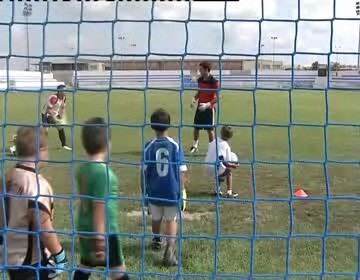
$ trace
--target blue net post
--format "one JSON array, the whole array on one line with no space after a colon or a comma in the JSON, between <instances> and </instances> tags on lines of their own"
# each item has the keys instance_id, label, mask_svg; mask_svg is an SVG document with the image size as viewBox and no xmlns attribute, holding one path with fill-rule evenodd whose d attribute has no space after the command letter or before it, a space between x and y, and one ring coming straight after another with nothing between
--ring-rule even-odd
<instances>
[{"instance_id":1,"label":"blue net post","mask_svg":"<svg viewBox=\"0 0 360 280\"><path fill-rule=\"evenodd\" d=\"M50 13L51 2L32 4L40 8L45 16L41 18L33 17L30 23L19 19L17 15L22 8L22 2L0 2L0 27L7 27L9 31L7 51L3 54L3 47L0 41L0 59L4 61L5 75L0 76L0 93L2 100L1 138L2 142L1 173L2 192L0 198L3 208L2 219L6 221L4 204L7 194L5 173L9 166L13 166L16 160L8 155L8 129L11 125L16 128L23 125L36 127L38 132L43 123L41 119L43 92L55 92L55 87L47 87L45 73L41 72L39 76L40 83L35 87L14 85L11 60L15 58L28 60L33 59L39 60L41 67L45 60L57 57L74 59L73 87L66 91L72 103L70 124L66 125L71 134L71 147L79 146L80 140L75 138L76 130L83 125L77 116L81 115L77 98L84 91L91 91L106 95L106 104L107 138L110 143L110 132L111 127L134 128L141 132L141 154L143 155L150 125L149 115L154 108L149 103L149 96L155 91L165 89L179 94L179 123L171 127L178 132L177 142L185 149L188 142L185 130L193 128L186 120L187 92L196 90L185 66L189 56L205 57L218 60L218 77L219 83L215 137L219 137L218 130L221 126L229 124L237 128L248 128L250 132L248 149L251 154L248 160L239 160L243 167L248 166L250 181L250 198L241 198L231 202L221 197L211 198L188 197L188 203L206 203L214 205L213 209L215 229L213 234L201 235L187 232L186 221L181 219L178 224L177 253L179 264L174 271L170 272L160 269L150 272L147 263L148 254L148 240L154 236L148 230L149 222L145 208L145 185L140 186L139 197L130 197L121 194L118 198L119 202L139 204L142 209L142 233L117 233L119 237L126 239L140 239L141 253L137 257L140 264L138 268L128 265L131 277L142 279L164 279L170 275L177 279L239 279L243 277L247 279L308 279L341 276L349 278L359 276L360 264L360 243L358 233L331 233L331 204L338 200L357 201L356 194L337 196L333 195L333 185L330 167L332 164L341 165L359 164L359 160L334 160L331 155L332 138L330 131L332 127L359 127L358 123L333 122L332 117L331 94L337 90L358 92L360 83L356 81L344 88L333 75L335 71L331 70L333 55L351 55L360 57L359 51L343 52L335 47L335 22L347 20L359 24L359 17L340 17L336 12L337 6L341 0L328 2L326 7L332 6L333 13L329 19L303 18L302 13L303 0L293 1L297 8L297 14L294 19L268 18L266 14L266 0L260 0L260 15L257 19L229 18L230 2L225 2L223 6L224 18L217 20L192 18L195 2L188 2L187 16L182 19L158 19L155 15L158 2L149 3L149 19L121 19L119 12L126 4L119 2L114 3L115 14L114 18L104 20L90 19L86 18L85 2L81 1L77 20L52 21ZM115 62L117 56L130 57L124 50L116 48L116 24L125 25L132 22L148 24L148 40L145 53L132 55L145 61L142 90L144 109L142 116L135 124L113 121L111 98L116 91L138 91L128 84L117 84L117 75L112 66ZM295 164L317 165L321 167L324 178L323 195L309 197L307 201L324 203L324 227L321 233L297 233L296 205L302 200L295 197ZM75 186L75 172L76 164L88 161L79 158L79 151L73 149L68 160L53 158L48 161L55 164L66 164L70 171L70 195L54 195L55 200L68 200L70 207L70 229L55 229L61 237L65 236L71 238L70 247L66 249L71 258L69 277L78 264L76 240L80 233L76 231L74 214L78 197ZM181 54L157 53L152 50L153 26L155 22L168 22L184 24L185 33L184 50ZM245 23L257 23L259 27L256 53L228 53L226 49L226 36L237 36L237 34L226 35L225 24L230 22ZM264 53L261 48L265 22L294 23L293 50L289 53ZM197 22L221 24L221 47L219 53L193 53L190 47L190 25ZM328 51L311 52L299 50L299 27L302 22L328 22L330 27L329 38L330 46ZM317 55L326 57L327 76L322 88L315 88L315 81L311 82L311 88L300 83L296 69L296 59L297 55ZM259 128L285 128L287 136L286 144L288 151L285 160L268 159L261 159L257 142L259 138ZM335 271L329 264L329 248L328 241L332 238L344 238L357 240L356 268L351 271ZM308 128L318 128L322 130L323 158L319 160L305 160L296 158L294 130L299 127ZM316 91L324 97L324 122L320 124L300 122L296 120L295 113L297 106L294 93L309 91ZM77 25L76 52L72 55L52 55L46 43L48 36L46 30L52 24ZM288 208L288 228L285 233L273 234L261 234L258 206L262 203L285 203ZM284 240L285 245L283 273L258 273L258 244L263 240ZM82 26L88 23L102 25L110 24L109 30L104 32L111 32L111 49L108 54L85 54L81 49ZM168 58L180 57L181 63L178 85L170 88L153 86L150 65L153 56L162 56ZM224 234L222 225L225 221L221 207L226 203L249 204L251 209L251 228L248 234ZM259 165L286 166L287 181L284 187L289 196L285 198L276 197L265 198L260 195L264 188L259 182L261 178L257 171ZM230 240L245 240L249 242L249 258L241 261L246 262L247 271L243 273L224 271L220 269L222 263L220 243ZM294 242L301 239L309 240L316 239L321 243L320 255L317 259L321 267L317 272L294 272ZM251 98L252 115L250 124L244 124L239 122L229 123L223 119L220 112L226 112L228 104L221 97L226 95L230 90L248 94ZM194 240L211 240L214 254L209 257L213 260L211 270L206 273L197 273L187 270L182 263L188 261L187 242ZM284 123L260 119L261 111L261 91L267 91L271 94L281 92L287 95L289 112L288 120ZM15 53L15 35L13 29L13 25L40 26L42 41L38 57L32 54L33 49L26 55ZM82 85L79 65L82 57L91 57L108 61L111 67L101 82L107 82L106 87ZM241 83L228 85L223 63L228 55L234 55L240 60L253 58L255 67L249 79L251 86L245 86ZM291 56L291 67L280 86L276 81L264 82L264 76L258 66L263 56ZM36 92L36 121L23 120L19 123L12 120L14 108L10 108L12 94L27 94ZM1 271L6 272L10 268L6 257L8 253L7 234L16 232L25 233L4 225L1 231L3 238ZM121 164L141 168L147 163L140 160L134 163L125 158L114 160L109 153L105 164ZM184 163L203 167L204 164L220 165L220 161L206 163L187 155ZM191 172L190 168L190 176L195 182L190 188L196 190L196 180L201 176ZM102 275L109 275L109 257L105 269L101 271ZM8 21L1 10L11 10ZM34 160L38 174L39 157ZM36 243L38 252L41 252L39 238ZM37 134L36 145L39 152L39 134ZM30 267L39 272L40 266ZM107 198L104 204L108 205L111 198ZM220 182L216 180L214 184L218 188ZM167 38L164 33L163 38L165 45ZM126 253L131 255L133 252L127 249ZM109 237L109 228L104 236ZM355 79L359 80L359 74L355 74ZM118 139L112 139L112 144L116 143ZM42 232L35 232L38 238ZM106 175L109 182L109 169ZM181 196L178 207L183 201ZM174 10L178 7L174 1ZM38 200L40 196L36 195L34 199ZM90 272L99 272L96 268Z\"/></svg>"}]
</instances>

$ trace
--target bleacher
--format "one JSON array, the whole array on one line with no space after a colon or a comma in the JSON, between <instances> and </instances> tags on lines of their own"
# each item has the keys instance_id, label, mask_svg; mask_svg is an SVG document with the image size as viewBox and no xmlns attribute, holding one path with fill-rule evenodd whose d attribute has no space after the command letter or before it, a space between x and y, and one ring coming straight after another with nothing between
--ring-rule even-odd
<instances>
[{"instance_id":1,"label":"bleacher","mask_svg":"<svg viewBox=\"0 0 360 280\"><path fill-rule=\"evenodd\" d=\"M183 75L178 71L151 71L147 73L144 71L80 71L72 73L72 84L79 90L92 90L129 89L169 89L180 90L197 89L197 84L188 71L184 71ZM316 71L299 72L283 71L280 73L270 73L248 74L230 73L230 71L223 71L220 80L219 73L214 72L214 76L221 81L221 89L236 90L267 89L303 89L324 88L327 84L327 77L318 77ZM53 73L47 73L19 71L9 71L9 74L4 70L0 72L0 91L8 90L12 91L25 90L29 91L54 89L62 82L55 79ZM360 75L355 72L349 73L342 73L337 76L331 76L329 82L331 87L339 89L360 89Z\"/></svg>"},{"instance_id":2,"label":"bleacher","mask_svg":"<svg viewBox=\"0 0 360 280\"><path fill-rule=\"evenodd\" d=\"M155 73L157 74L150 73L147 75L143 73L139 74L120 73L120 71L111 73L109 72L98 72L92 73L89 71L85 73L78 72L76 81L74 81L78 88L83 89L107 89L111 83L111 88L136 88L140 89L146 87L146 81L148 80L147 88L157 88L190 89L198 87L196 83L188 73L182 76L179 74L167 74L163 72L163 74ZM240 89L263 88L312 88L316 78L316 75L296 75L292 77L290 71L288 75L237 75L223 74L220 79L219 75L214 74L215 77L220 80L222 89Z\"/></svg>"},{"instance_id":3,"label":"bleacher","mask_svg":"<svg viewBox=\"0 0 360 280\"><path fill-rule=\"evenodd\" d=\"M340 77L333 77L330 82L330 86L332 87L339 88L345 88L360 89L360 75L343 75Z\"/></svg>"}]
</instances>

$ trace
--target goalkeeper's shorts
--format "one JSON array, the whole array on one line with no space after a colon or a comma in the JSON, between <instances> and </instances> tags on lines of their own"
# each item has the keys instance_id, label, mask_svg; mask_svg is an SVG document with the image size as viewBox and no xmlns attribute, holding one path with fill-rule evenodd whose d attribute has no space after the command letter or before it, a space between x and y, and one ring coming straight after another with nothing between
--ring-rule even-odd
<instances>
[{"instance_id":1,"label":"goalkeeper's shorts","mask_svg":"<svg viewBox=\"0 0 360 280\"><path fill-rule=\"evenodd\" d=\"M197 109L194 117L194 125L196 125L196 128L200 130L212 130L214 129L215 119L215 111L213 108L209 108L204 111L199 111L201 110Z\"/></svg>"},{"instance_id":2,"label":"goalkeeper's shorts","mask_svg":"<svg viewBox=\"0 0 360 280\"><path fill-rule=\"evenodd\" d=\"M44 269L38 268L39 264L34 264L32 265L28 265L32 268L9 269L8 271L9 279L12 280L16 280L20 279L25 280L48 280L52 279L49 276L50 270L48 269ZM43 263L42 265L41 263L41 267L46 267L47 263Z\"/></svg>"},{"instance_id":3,"label":"goalkeeper's shorts","mask_svg":"<svg viewBox=\"0 0 360 280\"><path fill-rule=\"evenodd\" d=\"M42 117L42 122L44 126L52 126L58 123L56 121L51 115L44 114L43 112Z\"/></svg>"},{"instance_id":4,"label":"goalkeeper's shorts","mask_svg":"<svg viewBox=\"0 0 360 280\"><path fill-rule=\"evenodd\" d=\"M41 266L39 263L31 264L26 262L23 264L25 267L16 268L12 268L8 269L8 273L9 277L10 280L16 280L20 279L25 280L48 280L52 279L49 276L49 275L51 271L45 267L49 264L49 260L48 257L45 252L43 248L41 251ZM44 268L46 269L39 268L38 269L39 266Z\"/></svg>"},{"instance_id":5,"label":"goalkeeper's shorts","mask_svg":"<svg viewBox=\"0 0 360 280\"><path fill-rule=\"evenodd\" d=\"M42 125L45 127L55 127L59 129L61 129L61 119L57 119L50 115L44 114L42 114Z\"/></svg>"}]
</instances>

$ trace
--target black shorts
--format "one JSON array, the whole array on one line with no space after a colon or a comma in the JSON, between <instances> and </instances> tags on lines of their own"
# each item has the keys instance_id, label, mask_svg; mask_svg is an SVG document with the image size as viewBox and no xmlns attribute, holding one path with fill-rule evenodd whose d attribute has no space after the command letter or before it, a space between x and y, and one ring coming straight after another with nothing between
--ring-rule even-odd
<instances>
[{"instance_id":1,"label":"black shorts","mask_svg":"<svg viewBox=\"0 0 360 280\"><path fill-rule=\"evenodd\" d=\"M214 127L213 127L215 123L214 121L215 115L215 111L213 108L209 108L204 111L200 111L197 109L195 114L194 121L195 128L198 129L210 130L210 131L214 129Z\"/></svg>"},{"instance_id":2,"label":"black shorts","mask_svg":"<svg viewBox=\"0 0 360 280\"><path fill-rule=\"evenodd\" d=\"M48 115L43 114L41 115L42 121L42 125L45 127L53 127L57 124L56 120L52 117Z\"/></svg>"},{"instance_id":3,"label":"black shorts","mask_svg":"<svg viewBox=\"0 0 360 280\"><path fill-rule=\"evenodd\" d=\"M121 246L121 242L117 236L112 234L108 236L108 253L107 255L109 268L113 268L118 267L124 265L124 258ZM88 255L80 255L80 264L85 266L92 267L107 267L107 260L95 260L90 258L92 248L94 244L93 241L95 240L87 239L80 239L81 253L85 254L85 249L88 253Z\"/></svg>"},{"instance_id":4,"label":"black shorts","mask_svg":"<svg viewBox=\"0 0 360 280\"><path fill-rule=\"evenodd\" d=\"M49 280L49 274L50 270L48 269L36 269L37 265L33 265L35 269L10 269L9 268L8 273L10 280ZM47 264L43 264L44 267Z\"/></svg>"}]
</instances>

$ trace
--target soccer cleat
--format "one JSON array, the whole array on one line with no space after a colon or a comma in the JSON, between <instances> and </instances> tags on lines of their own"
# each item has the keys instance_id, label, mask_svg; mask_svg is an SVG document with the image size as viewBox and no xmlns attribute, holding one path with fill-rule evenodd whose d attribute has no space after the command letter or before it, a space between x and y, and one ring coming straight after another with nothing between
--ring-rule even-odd
<instances>
[{"instance_id":1,"label":"soccer cleat","mask_svg":"<svg viewBox=\"0 0 360 280\"><path fill-rule=\"evenodd\" d=\"M166 248L164 253L163 264L168 267L175 266L179 265L178 264L177 258L176 255L176 251L174 246L170 246L167 244Z\"/></svg>"},{"instance_id":2,"label":"soccer cleat","mask_svg":"<svg viewBox=\"0 0 360 280\"><path fill-rule=\"evenodd\" d=\"M226 198L234 198L238 197L238 193L234 192L233 191L230 195L229 192L226 196Z\"/></svg>"},{"instance_id":3,"label":"soccer cleat","mask_svg":"<svg viewBox=\"0 0 360 280\"><path fill-rule=\"evenodd\" d=\"M213 195L216 196L222 196L223 194L223 193L220 189L218 190L214 190Z\"/></svg>"},{"instance_id":4,"label":"soccer cleat","mask_svg":"<svg viewBox=\"0 0 360 280\"><path fill-rule=\"evenodd\" d=\"M10 154L14 156L16 155L16 146L14 145L10 147L9 150Z\"/></svg>"},{"instance_id":5,"label":"soccer cleat","mask_svg":"<svg viewBox=\"0 0 360 280\"><path fill-rule=\"evenodd\" d=\"M161 250L162 246L162 241L160 237L154 237L152 240L152 250L157 251Z\"/></svg>"},{"instance_id":6,"label":"soccer cleat","mask_svg":"<svg viewBox=\"0 0 360 280\"><path fill-rule=\"evenodd\" d=\"M216 186L213 192L213 195L216 196L222 196L223 194L222 190L221 192L221 188L219 185L217 188Z\"/></svg>"},{"instance_id":7,"label":"soccer cleat","mask_svg":"<svg viewBox=\"0 0 360 280\"><path fill-rule=\"evenodd\" d=\"M192 146L190 150L190 153L194 153L198 151L198 147Z\"/></svg>"},{"instance_id":8,"label":"soccer cleat","mask_svg":"<svg viewBox=\"0 0 360 280\"><path fill-rule=\"evenodd\" d=\"M65 146L62 147L63 149L71 151L73 149L69 147L65 145Z\"/></svg>"},{"instance_id":9,"label":"soccer cleat","mask_svg":"<svg viewBox=\"0 0 360 280\"><path fill-rule=\"evenodd\" d=\"M145 215L150 216L151 215L150 210L149 208L145 206L144 209L144 211Z\"/></svg>"}]
</instances>

